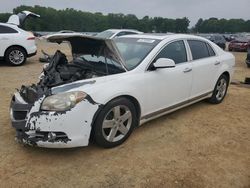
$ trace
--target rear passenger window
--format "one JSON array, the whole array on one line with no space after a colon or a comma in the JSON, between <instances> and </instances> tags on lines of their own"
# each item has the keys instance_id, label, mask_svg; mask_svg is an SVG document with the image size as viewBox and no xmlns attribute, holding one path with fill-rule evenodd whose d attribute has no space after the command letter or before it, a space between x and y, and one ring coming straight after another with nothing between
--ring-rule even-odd
<instances>
[{"instance_id":1,"label":"rear passenger window","mask_svg":"<svg viewBox=\"0 0 250 188\"><path fill-rule=\"evenodd\" d=\"M169 44L158 54L155 60L155 61L160 58L168 58L174 60L176 64L183 63L183 62L187 62L187 55L185 46L183 41L177 41Z\"/></svg>"},{"instance_id":2,"label":"rear passenger window","mask_svg":"<svg viewBox=\"0 0 250 188\"><path fill-rule=\"evenodd\" d=\"M210 56L207 45L206 43L201 41L195 40L188 40L188 43L190 47L192 53L193 59L194 60L195 60L208 57Z\"/></svg>"},{"instance_id":3,"label":"rear passenger window","mask_svg":"<svg viewBox=\"0 0 250 188\"><path fill-rule=\"evenodd\" d=\"M15 33L19 33L17 31L11 28L6 26L0 25L0 34L4 34Z\"/></svg>"},{"instance_id":4,"label":"rear passenger window","mask_svg":"<svg viewBox=\"0 0 250 188\"><path fill-rule=\"evenodd\" d=\"M214 51L210 45L208 43L207 46L209 53L210 56L215 56L216 55Z\"/></svg>"}]
</instances>

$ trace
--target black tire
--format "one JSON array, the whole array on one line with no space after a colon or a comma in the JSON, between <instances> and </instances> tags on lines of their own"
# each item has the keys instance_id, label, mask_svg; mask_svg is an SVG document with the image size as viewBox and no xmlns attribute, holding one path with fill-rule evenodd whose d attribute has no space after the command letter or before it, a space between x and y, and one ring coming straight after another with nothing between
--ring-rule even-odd
<instances>
[{"instance_id":1,"label":"black tire","mask_svg":"<svg viewBox=\"0 0 250 188\"><path fill-rule=\"evenodd\" d=\"M218 104L222 102L225 97L227 93L229 82L229 77L224 74L222 75L221 75L216 83L216 85L215 85L213 93L211 98L208 99L208 102L214 104ZM219 88L221 83L224 83L225 80L225 85L226 83L224 90L223 88L223 92L222 92L222 88L219 92L218 89ZM221 95L218 93L221 92ZM223 93L223 96L222 94Z\"/></svg>"},{"instance_id":2,"label":"black tire","mask_svg":"<svg viewBox=\"0 0 250 188\"><path fill-rule=\"evenodd\" d=\"M247 67L250 68L250 64L247 64Z\"/></svg>"},{"instance_id":3,"label":"black tire","mask_svg":"<svg viewBox=\"0 0 250 188\"><path fill-rule=\"evenodd\" d=\"M138 124L138 119L136 113L136 109L133 103L129 100L125 98L121 97L122 98L118 98L111 101L106 105L104 107L99 113L96 119L93 129L93 137L96 144L102 147L107 148L111 148L119 145L123 143L131 134L133 130ZM128 111L130 111L132 120L131 119L126 121L124 121L123 125L127 123L127 132L126 134L122 134L122 133L118 127L121 126L121 122L122 120L115 119L115 113L112 109L120 109L119 111L121 115L120 117L122 117L122 111L125 111L125 113L129 113ZM110 121L114 121L118 124L112 123L112 128L103 128L105 125L104 120ZM112 130L116 131L113 141L110 141L111 136L111 132ZM118 137L123 137L119 140L115 141L114 139ZM124 110L126 108L127 111Z\"/></svg>"},{"instance_id":4,"label":"black tire","mask_svg":"<svg viewBox=\"0 0 250 188\"><path fill-rule=\"evenodd\" d=\"M23 49L19 47L12 47L8 49L5 54L5 61L11 65L15 66L19 66L23 65L26 61L27 57L27 55L24 49ZM14 57L16 53L16 60Z\"/></svg>"}]
</instances>

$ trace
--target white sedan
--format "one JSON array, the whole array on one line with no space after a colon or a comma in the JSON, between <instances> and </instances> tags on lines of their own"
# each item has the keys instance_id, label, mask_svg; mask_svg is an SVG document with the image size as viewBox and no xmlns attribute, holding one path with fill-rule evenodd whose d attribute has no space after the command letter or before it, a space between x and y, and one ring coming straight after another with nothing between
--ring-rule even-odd
<instances>
[{"instance_id":1,"label":"white sedan","mask_svg":"<svg viewBox=\"0 0 250 188\"><path fill-rule=\"evenodd\" d=\"M49 65L44 68L43 73L38 84L30 86L24 86L12 97L10 113L13 127L17 130L17 140L30 145L55 148L87 146L90 139L94 140L98 145L106 148L117 146L125 141L136 127L148 121L194 103L205 99L211 103L216 104L221 103L226 95L228 86L232 78L235 59L232 54L224 51L215 44L204 38L190 35L176 34L168 34L164 35L150 34L123 36L114 40L97 38L78 34L56 34L48 37L48 41L60 43L67 41L71 44L74 59L70 63L62 52L57 51Z\"/></svg>"}]
</instances>

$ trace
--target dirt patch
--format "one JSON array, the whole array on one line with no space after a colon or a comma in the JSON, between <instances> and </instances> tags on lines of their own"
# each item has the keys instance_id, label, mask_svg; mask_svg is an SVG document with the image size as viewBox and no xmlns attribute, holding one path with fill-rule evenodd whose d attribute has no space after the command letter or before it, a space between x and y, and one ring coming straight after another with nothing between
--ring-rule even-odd
<instances>
[{"instance_id":1,"label":"dirt patch","mask_svg":"<svg viewBox=\"0 0 250 188\"><path fill-rule=\"evenodd\" d=\"M1 187L103 187L188 187L192 188L199 187L250 187L250 89L233 85L229 87L229 92L223 103L219 105L211 105L205 102L201 102L150 122L134 131L126 143L114 149L103 149L93 145L83 148L57 150L27 147L23 147L14 141L15 132L11 127L9 117L9 104L12 93L23 84L35 83L43 65L38 63L39 53L36 57L29 59L26 65L21 67L11 67L3 63L0 64L0 139L0 177ZM250 76L250 71L245 64L246 53L234 53L237 61L235 79L243 81L246 76ZM53 53L58 45L46 44L40 41L38 45L49 53ZM69 49L64 45L60 49L69 54Z\"/></svg>"}]
</instances>

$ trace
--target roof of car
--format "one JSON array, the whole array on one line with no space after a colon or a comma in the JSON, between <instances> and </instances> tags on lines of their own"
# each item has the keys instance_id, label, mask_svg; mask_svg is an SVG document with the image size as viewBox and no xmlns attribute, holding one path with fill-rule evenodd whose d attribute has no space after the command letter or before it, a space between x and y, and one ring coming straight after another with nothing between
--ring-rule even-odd
<instances>
[{"instance_id":1,"label":"roof of car","mask_svg":"<svg viewBox=\"0 0 250 188\"><path fill-rule=\"evenodd\" d=\"M106 31L116 32L127 31L139 33L143 33L139 31L138 30L128 29L109 29Z\"/></svg>"},{"instance_id":2,"label":"roof of car","mask_svg":"<svg viewBox=\"0 0 250 188\"><path fill-rule=\"evenodd\" d=\"M0 22L0 25L9 26L15 26L13 24L5 23Z\"/></svg>"},{"instance_id":3,"label":"roof of car","mask_svg":"<svg viewBox=\"0 0 250 188\"><path fill-rule=\"evenodd\" d=\"M4 23L0 22L0 25L6 26L16 29L21 29L16 25L8 23Z\"/></svg>"},{"instance_id":4,"label":"roof of car","mask_svg":"<svg viewBox=\"0 0 250 188\"><path fill-rule=\"evenodd\" d=\"M144 38L148 39L163 40L169 38L188 38L201 39L205 39L202 37L186 34L182 34L168 33L143 33L145 34L133 35L129 35L121 36L121 38Z\"/></svg>"}]
</instances>

